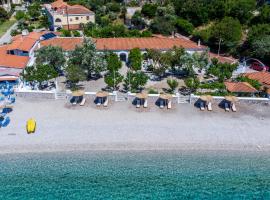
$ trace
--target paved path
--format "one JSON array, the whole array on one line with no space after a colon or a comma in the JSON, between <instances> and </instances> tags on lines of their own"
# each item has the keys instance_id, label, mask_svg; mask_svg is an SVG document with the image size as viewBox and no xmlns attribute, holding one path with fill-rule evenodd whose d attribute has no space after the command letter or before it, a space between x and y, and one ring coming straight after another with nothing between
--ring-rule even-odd
<instances>
[{"instance_id":1,"label":"paved path","mask_svg":"<svg viewBox=\"0 0 270 200\"><path fill-rule=\"evenodd\" d=\"M12 30L17 28L18 23L16 21L6 32L0 39L0 45L5 44L3 43L8 43L11 41L12 35L11 37L11 32Z\"/></svg>"}]
</instances>

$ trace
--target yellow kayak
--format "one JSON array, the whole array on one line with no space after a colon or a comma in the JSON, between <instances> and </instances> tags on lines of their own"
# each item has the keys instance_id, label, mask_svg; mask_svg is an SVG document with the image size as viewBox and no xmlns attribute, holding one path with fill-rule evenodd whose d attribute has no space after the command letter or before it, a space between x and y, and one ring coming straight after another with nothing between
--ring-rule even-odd
<instances>
[{"instance_id":1,"label":"yellow kayak","mask_svg":"<svg viewBox=\"0 0 270 200\"><path fill-rule=\"evenodd\" d=\"M35 132L36 126L36 121L35 120L31 118L31 119L28 120L26 125L26 129L28 134L33 133Z\"/></svg>"}]
</instances>

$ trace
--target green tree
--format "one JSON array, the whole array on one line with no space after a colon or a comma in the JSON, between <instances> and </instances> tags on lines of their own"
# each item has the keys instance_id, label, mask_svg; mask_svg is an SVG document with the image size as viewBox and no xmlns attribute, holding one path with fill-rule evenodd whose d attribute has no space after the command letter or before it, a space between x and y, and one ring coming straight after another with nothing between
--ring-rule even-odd
<instances>
[{"instance_id":1,"label":"green tree","mask_svg":"<svg viewBox=\"0 0 270 200\"><path fill-rule=\"evenodd\" d=\"M129 60L129 64L132 70L138 71L136 70L141 70L142 58L141 52L139 48L135 48L131 50L130 49Z\"/></svg>"},{"instance_id":2,"label":"green tree","mask_svg":"<svg viewBox=\"0 0 270 200\"><path fill-rule=\"evenodd\" d=\"M155 17L153 21L152 21L150 25L150 29L153 33L167 35L171 35L172 33L175 29L175 18L172 16L158 16L156 17Z\"/></svg>"},{"instance_id":3,"label":"green tree","mask_svg":"<svg viewBox=\"0 0 270 200\"><path fill-rule=\"evenodd\" d=\"M258 58L261 59L270 61L270 35L266 35L268 36L263 36L259 38L254 40L251 44L251 50L253 55Z\"/></svg>"},{"instance_id":4,"label":"green tree","mask_svg":"<svg viewBox=\"0 0 270 200\"><path fill-rule=\"evenodd\" d=\"M69 64L78 66L85 74L87 78L91 78L93 74L94 75L97 75L106 70L107 64L103 54L99 54L97 51L95 44L89 39L85 39L83 45L81 46L77 46L74 51L71 52L69 56Z\"/></svg>"},{"instance_id":5,"label":"green tree","mask_svg":"<svg viewBox=\"0 0 270 200\"><path fill-rule=\"evenodd\" d=\"M157 7L157 5L155 4L151 4L147 3L143 5L142 8L141 12L145 17L152 18L156 15Z\"/></svg>"},{"instance_id":6,"label":"green tree","mask_svg":"<svg viewBox=\"0 0 270 200\"><path fill-rule=\"evenodd\" d=\"M109 72L105 77L104 80L108 87L114 90L116 90L119 86L119 84L123 81L124 77L117 71L111 71L113 72Z\"/></svg>"},{"instance_id":7,"label":"green tree","mask_svg":"<svg viewBox=\"0 0 270 200\"><path fill-rule=\"evenodd\" d=\"M132 91L132 92L136 92L141 91L146 84L148 80L148 76L144 73L140 71L133 72L129 70L124 81L126 88Z\"/></svg>"},{"instance_id":8,"label":"green tree","mask_svg":"<svg viewBox=\"0 0 270 200\"><path fill-rule=\"evenodd\" d=\"M55 78L59 75L58 74L54 67L50 65L46 65L38 64L37 65L30 67L25 68L25 69L22 74L22 76L24 80L32 82L32 81L36 81L39 83L39 87L40 86L42 82L50 80Z\"/></svg>"},{"instance_id":9,"label":"green tree","mask_svg":"<svg viewBox=\"0 0 270 200\"><path fill-rule=\"evenodd\" d=\"M211 74L215 76L219 79L219 82L224 82L225 79L230 79L232 76L233 71L237 68L237 65L235 64L224 63L220 63L215 57L213 60L212 58L212 62L210 66L207 71L207 74Z\"/></svg>"},{"instance_id":10,"label":"green tree","mask_svg":"<svg viewBox=\"0 0 270 200\"><path fill-rule=\"evenodd\" d=\"M26 18L26 16L25 12L19 10L19 11L16 12L15 18L18 20L20 20Z\"/></svg>"},{"instance_id":11,"label":"green tree","mask_svg":"<svg viewBox=\"0 0 270 200\"><path fill-rule=\"evenodd\" d=\"M107 56L106 54L107 69L111 72L118 71L120 68L121 70L122 64L118 57L115 53L110 52Z\"/></svg>"},{"instance_id":12,"label":"green tree","mask_svg":"<svg viewBox=\"0 0 270 200\"><path fill-rule=\"evenodd\" d=\"M189 20L181 19L181 18L177 20L176 25L178 32L179 32L186 35L191 35L193 32L194 28L193 24L188 21Z\"/></svg>"},{"instance_id":13,"label":"green tree","mask_svg":"<svg viewBox=\"0 0 270 200\"><path fill-rule=\"evenodd\" d=\"M172 92L175 92L175 90L178 86L179 84L177 80L173 79L167 79L167 83L170 88L171 93Z\"/></svg>"},{"instance_id":14,"label":"green tree","mask_svg":"<svg viewBox=\"0 0 270 200\"><path fill-rule=\"evenodd\" d=\"M81 70L81 68L75 65L71 64L70 64L66 67L65 72L65 76L68 83L70 83L70 87L72 91L76 90L78 89L78 85L77 84L81 81L87 80L86 79L85 73Z\"/></svg>"},{"instance_id":15,"label":"green tree","mask_svg":"<svg viewBox=\"0 0 270 200\"><path fill-rule=\"evenodd\" d=\"M256 9L256 0L239 0L235 1L231 1L230 4L231 8L230 9L230 16L231 16L237 19L243 24L244 24L248 23L252 16L253 16L252 12Z\"/></svg>"},{"instance_id":16,"label":"green tree","mask_svg":"<svg viewBox=\"0 0 270 200\"><path fill-rule=\"evenodd\" d=\"M185 78L185 83L187 87L194 90L198 88L200 83L199 84L199 80L196 78L187 78L186 80Z\"/></svg>"},{"instance_id":17,"label":"green tree","mask_svg":"<svg viewBox=\"0 0 270 200\"><path fill-rule=\"evenodd\" d=\"M240 22L236 19L234 19L230 17L226 17L211 27L211 32L210 43L216 46L216 47L220 44L223 49L221 49L227 51L236 47L239 43L241 39L242 35L242 31Z\"/></svg>"},{"instance_id":18,"label":"green tree","mask_svg":"<svg viewBox=\"0 0 270 200\"><path fill-rule=\"evenodd\" d=\"M131 21L131 22L134 27L135 28L141 30L145 28L146 24L142 17L140 12L134 12L136 13L132 16Z\"/></svg>"},{"instance_id":19,"label":"green tree","mask_svg":"<svg viewBox=\"0 0 270 200\"><path fill-rule=\"evenodd\" d=\"M49 46L44 46L36 51L36 63L39 64L47 64L54 67L56 71L60 72L63 68L66 62L66 61L63 50L59 47Z\"/></svg>"},{"instance_id":20,"label":"green tree","mask_svg":"<svg viewBox=\"0 0 270 200\"><path fill-rule=\"evenodd\" d=\"M29 6L28 9L28 14L32 19L36 19L40 16L41 12L40 13L41 8L40 4L36 2L35 2Z\"/></svg>"},{"instance_id":21,"label":"green tree","mask_svg":"<svg viewBox=\"0 0 270 200\"><path fill-rule=\"evenodd\" d=\"M3 21L7 20L9 18L9 14L8 13L4 8L0 7L0 22Z\"/></svg>"}]
</instances>

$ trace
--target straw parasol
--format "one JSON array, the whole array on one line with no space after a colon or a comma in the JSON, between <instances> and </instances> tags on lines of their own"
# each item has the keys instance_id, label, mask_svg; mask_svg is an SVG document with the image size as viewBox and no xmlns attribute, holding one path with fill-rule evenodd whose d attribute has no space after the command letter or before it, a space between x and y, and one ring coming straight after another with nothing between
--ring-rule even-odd
<instances>
[{"instance_id":1,"label":"straw parasol","mask_svg":"<svg viewBox=\"0 0 270 200\"><path fill-rule=\"evenodd\" d=\"M96 93L96 97L103 98L109 96L109 93L104 91L100 91Z\"/></svg>"},{"instance_id":2,"label":"straw parasol","mask_svg":"<svg viewBox=\"0 0 270 200\"><path fill-rule=\"evenodd\" d=\"M225 99L230 102L237 102L238 100L238 98L234 96L225 96Z\"/></svg>"},{"instance_id":3,"label":"straw parasol","mask_svg":"<svg viewBox=\"0 0 270 200\"><path fill-rule=\"evenodd\" d=\"M137 93L136 96L137 98L141 99L145 99L149 96L148 95L147 93Z\"/></svg>"},{"instance_id":4,"label":"straw parasol","mask_svg":"<svg viewBox=\"0 0 270 200\"><path fill-rule=\"evenodd\" d=\"M171 94L167 94L164 93L160 94L159 98L160 97L162 99L167 100L172 99L172 95Z\"/></svg>"},{"instance_id":5,"label":"straw parasol","mask_svg":"<svg viewBox=\"0 0 270 200\"><path fill-rule=\"evenodd\" d=\"M200 96L200 99L203 101L207 102L208 100L208 99L207 95L202 95L204 96Z\"/></svg>"},{"instance_id":6,"label":"straw parasol","mask_svg":"<svg viewBox=\"0 0 270 200\"><path fill-rule=\"evenodd\" d=\"M72 96L77 97L82 96L86 93L82 90L76 90L78 91L73 91L72 94Z\"/></svg>"}]
</instances>

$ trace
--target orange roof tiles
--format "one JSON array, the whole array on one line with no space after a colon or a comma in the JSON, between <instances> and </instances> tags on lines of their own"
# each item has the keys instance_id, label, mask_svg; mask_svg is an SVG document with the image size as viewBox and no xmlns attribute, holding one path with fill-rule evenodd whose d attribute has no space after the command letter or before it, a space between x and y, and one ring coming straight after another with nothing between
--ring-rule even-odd
<instances>
[{"instance_id":1,"label":"orange roof tiles","mask_svg":"<svg viewBox=\"0 0 270 200\"><path fill-rule=\"evenodd\" d=\"M230 92L234 92L239 93L237 92L250 93L254 93L258 91L248 83L246 82L225 82L226 89Z\"/></svg>"},{"instance_id":2,"label":"orange roof tiles","mask_svg":"<svg viewBox=\"0 0 270 200\"><path fill-rule=\"evenodd\" d=\"M97 49L102 50L130 50L134 48L140 48L141 50L150 49L154 49L167 50L173 48L174 46L181 47L192 50L192 49L203 50L204 48L203 46L199 47L196 43L189 40L178 38L162 38L151 37L147 38L101 38L95 39L96 43Z\"/></svg>"},{"instance_id":3,"label":"orange roof tiles","mask_svg":"<svg viewBox=\"0 0 270 200\"><path fill-rule=\"evenodd\" d=\"M232 57L219 56L219 55L213 53L209 53L209 58L211 59L215 58L218 59L219 62L223 63L227 63L232 64L237 63L237 59L235 59Z\"/></svg>"},{"instance_id":4,"label":"orange roof tiles","mask_svg":"<svg viewBox=\"0 0 270 200\"><path fill-rule=\"evenodd\" d=\"M33 47L37 40L36 39L25 36L18 36L14 38L13 39L13 40L11 44L7 45L7 50L14 50L16 49L24 51L30 51L32 47Z\"/></svg>"},{"instance_id":5,"label":"orange roof tiles","mask_svg":"<svg viewBox=\"0 0 270 200\"><path fill-rule=\"evenodd\" d=\"M83 38L62 38L58 37L60 38L54 38L49 40L41 41L41 47L44 46L58 46L62 48L63 50L67 51L71 51L75 49L76 47L77 46L82 44L83 42Z\"/></svg>"},{"instance_id":6,"label":"orange roof tiles","mask_svg":"<svg viewBox=\"0 0 270 200\"><path fill-rule=\"evenodd\" d=\"M62 0L58 0L56 1L52 3L51 2L51 7L55 9L65 6L69 5L68 4Z\"/></svg>"},{"instance_id":7,"label":"orange roof tiles","mask_svg":"<svg viewBox=\"0 0 270 200\"><path fill-rule=\"evenodd\" d=\"M176 38L158 38L153 37L149 38L98 38L93 40L96 44L97 49L101 51L106 50L119 51L123 50L128 51L134 48L139 48L142 50L150 49L154 49L167 50L172 48L175 46L184 48L188 50L203 50L206 48L197 46L197 44L189 40L182 39ZM42 41L41 44L43 46L49 46L49 45L62 47L65 50L73 50L76 46L76 44L79 45L83 42L83 38L62 38L54 38L46 41Z\"/></svg>"},{"instance_id":8,"label":"orange roof tiles","mask_svg":"<svg viewBox=\"0 0 270 200\"><path fill-rule=\"evenodd\" d=\"M266 85L270 85L270 73L268 72L263 71L259 72L255 72L249 73L245 73L244 76L248 77L250 79L256 80L260 82L262 84Z\"/></svg>"},{"instance_id":9,"label":"orange roof tiles","mask_svg":"<svg viewBox=\"0 0 270 200\"><path fill-rule=\"evenodd\" d=\"M81 5L74 5L72 6L68 6L66 10L63 11L65 11L69 14L89 14L94 12L91 11L87 8Z\"/></svg>"},{"instance_id":10,"label":"orange roof tiles","mask_svg":"<svg viewBox=\"0 0 270 200\"><path fill-rule=\"evenodd\" d=\"M7 54L7 45L5 46L1 46L0 49L0 67L12 68L16 68L21 69L25 68L28 63L29 59L29 57L24 56L20 56Z\"/></svg>"}]
</instances>

